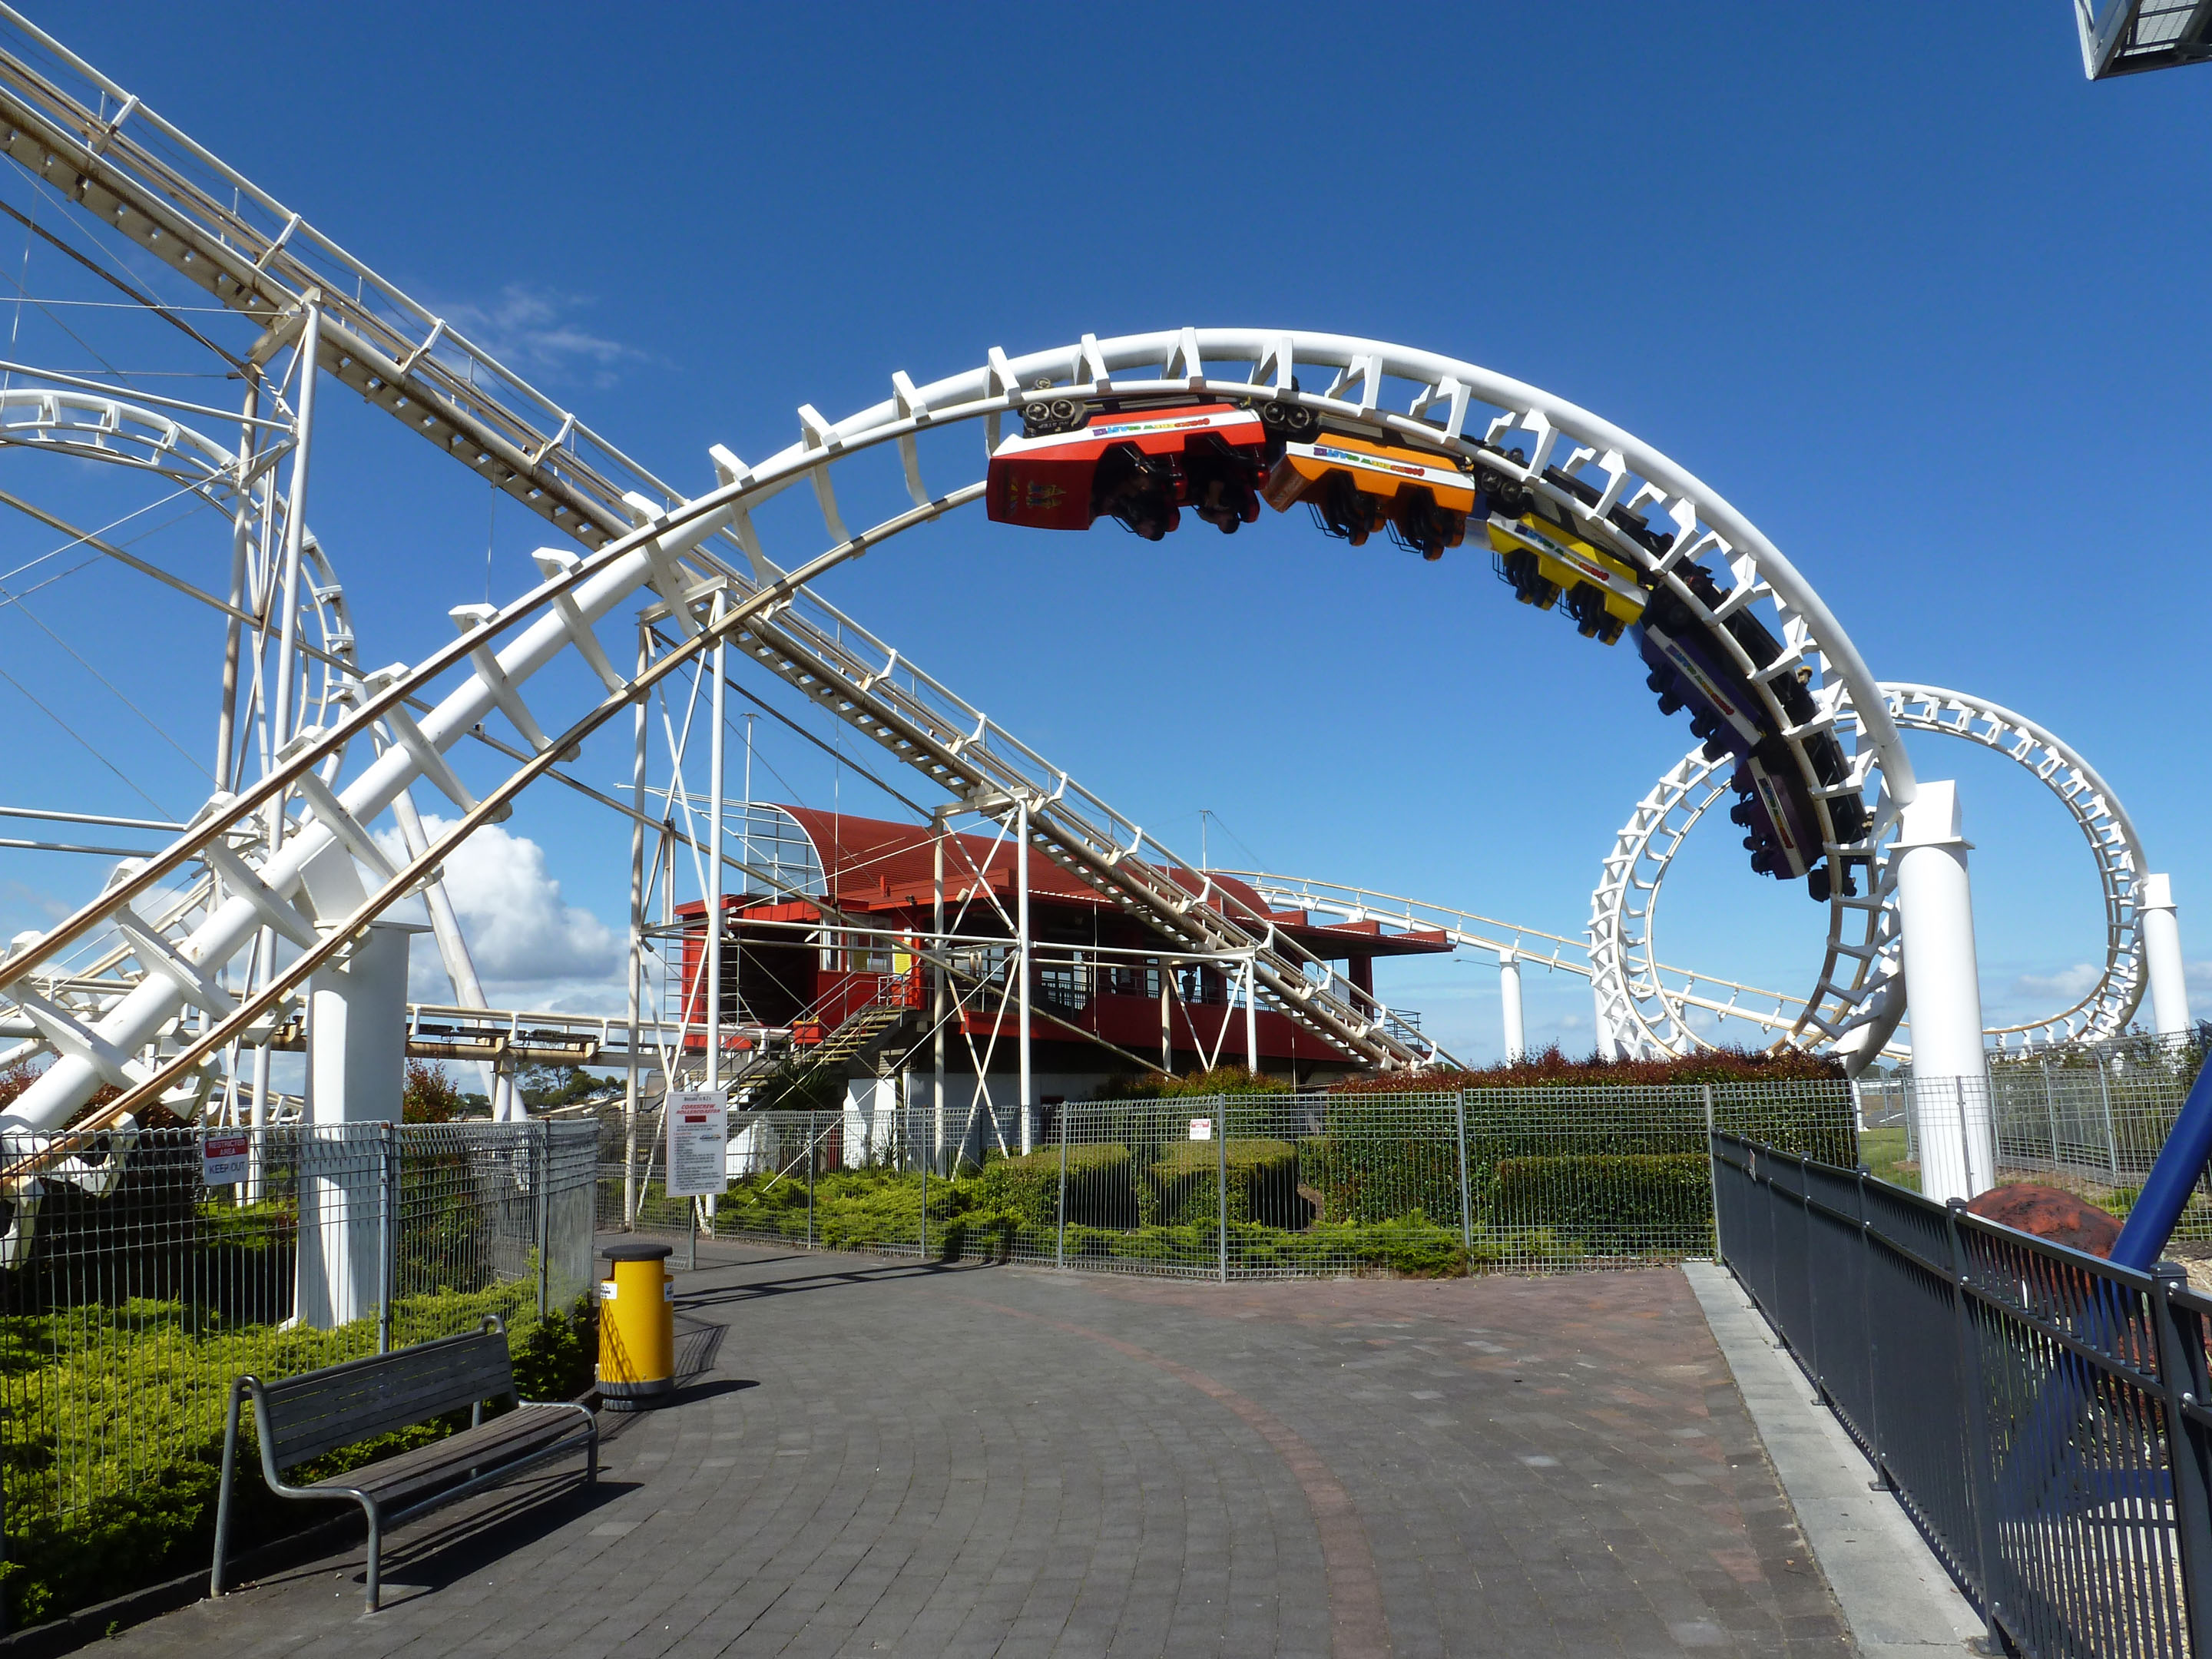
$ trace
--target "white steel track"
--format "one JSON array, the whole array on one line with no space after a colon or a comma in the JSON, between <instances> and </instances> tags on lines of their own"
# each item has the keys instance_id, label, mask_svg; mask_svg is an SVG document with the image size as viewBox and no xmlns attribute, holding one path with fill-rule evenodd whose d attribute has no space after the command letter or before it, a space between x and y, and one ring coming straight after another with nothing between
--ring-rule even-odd
<instances>
[{"instance_id":1,"label":"white steel track","mask_svg":"<svg viewBox=\"0 0 2212 1659\"><path fill-rule=\"evenodd\" d=\"M1520 963L1592 979L1589 943L1454 908L1354 886L1270 872L1230 870L1219 872L1249 883L1269 903L1330 915L1346 921L1384 921L1411 929L1440 932L1455 946L1500 954L1510 952ZM1668 997L1676 1005L1755 1025L1766 1032L1786 1032L1797 1027L1802 1011L1802 999L1672 964L1658 964L1656 970L1670 981Z\"/></svg>"},{"instance_id":2,"label":"white steel track","mask_svg":"<svg viewBox=\"0 0 2212 1659\"><path fill-rule=\"evenodd\" d=\"M2002 1046L2100 1040L2123 1032L2141 1003L2145 980L2137 884L2147 866L2139 836L2118 797L2087 760L2047 727L1988 700L1940 688L1899 682L1882 686L1882 708L1899 729L1960 738L2004 755L2038 779L2058 799L2084 837L2096 867L2106 927L2104 963L2095 983L2070 1006L2046 1017L1988 1030ZM1655 915L1665 876L1687 836L1707 811L1729 795L1729 759L1715 763L1693 749L1653 787L1619 834L1592 896L1591 954L1595 982L1613 1027L1640 1053L1687 1053L1708 1043L1687 1022L1687 1010L1701 1005L1679 993L1654 959ZM1875 863L1871 887L1855 902L1874 908L1877 928L1842 1017L1819 1030L1856 1069L1881 1052L1906 1053L1891 1039L1904 1012L1893 880L1886 855ZM1895 814L1885 807L1876 837L1886 835ZM1846 730L1856 721L1847 708L1838 726Z\"/></svg>"}]
</instances>

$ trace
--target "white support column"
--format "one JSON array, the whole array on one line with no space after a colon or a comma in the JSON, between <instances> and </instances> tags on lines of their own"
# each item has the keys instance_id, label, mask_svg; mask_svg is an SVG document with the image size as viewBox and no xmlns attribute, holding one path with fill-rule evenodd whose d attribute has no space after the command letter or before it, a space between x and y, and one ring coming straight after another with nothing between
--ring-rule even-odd
<instances>
[{"instance_id":1,"label":"white support column","mask_svg":"<svg viewBox=\"0 0 2212 1659\"><path fill-rule=\"evenodd\" d=\"M1025 1155L1033 1151L1031 1010L1031 921L1030 873L1030 816L1026 799L1018 803L1018 847L1017 859L1018 905L1018 1100L1021 1152Z\"/></svg>"},{"instance_id":2,"label":"white support column","mask_svg":"<svg viewBox=\"0 0 2212 1659\"><path fill-rule=\"evenodd\" d=\"M1245 1018L1248 1071L1256 1075L1261 1068L1256 1031L1256 955L1247 957L1244 969Z\"/></svg>"},{"instance_id":3,"label":"white support column","mask_svg":"<svg viewBox=\"0 0 2212 1659\"><path fill-rule=\"evenodd\" d=\"M1504 1059L1509 1065L1525 1060L1527 1054L1522 986L1517 955L1513 950L1500 951L1498 957Z\"/></svg>"},{"instance_id":4,"label":"white support column","mask_svg":"<svg viewBox=\"0 0 2212 1659\"><path fill-rule=\"evenodd\" d=\"M725 872L725 817L726 732L725 713L727 638L718 634L710 658L711 689L710 788L708 879L705 948L706 1042L705 1088L711 1092L721 1089L723 957ZM710 1230L718 1202L714 1196L697 1200ZM719 625L726 606L726 590L715 595L713 610L714 621Z\"/></svg>"},{"instance_id":5,"label":"white support column","mask_svg":"<svg viewBox=\"0 0 2212 1659\"><path fill-rule=\"evenodd\" d=\"M259 1203L264 1197L264 1132L269 1123L268 1105L271 1050L265 1041L253 1049L250 1124L252 1133L247 1180L240 1184L240 1202L247 1204ZM258 969L250 989L259 989L258 975L268 972L264 966Z\"/></svg>"},{"instance_id":6,"label":"white support column","mask_svg":"<svg viewBox=\"0 0 2212 1659\"><path fill-rule=\"evenodd\" d=\"M2151 872L2142 877L2138 900L2154 1030L2161 1035L2182 1035L2191 1030L2185 982L2185 971L2169 875Z\"/></svg>"},{"instance_id":7,"label":"white support column","mask_svg":"<svg viewBox=\"0 0 2212 1659\"><path fill-rule=\"evenodd\" d=\"M708 860L704 983L706 1038L705 1085L709 1091L720 1087L721 1010L726 761L725 690L726 642L718 639L711 654ZM718 623L724 611L724 596L717 594L714 617Z\"/></svg>"},{"instance_id":8,"label":"white support column","mask_svg":"<svg viewBox=\"0 0 2212 1659\"><path fill-rule=\"evenodd\" d=\"M302 1326L332 1328L374 1312L380 1285L380 1148L359 1126L398 1122L402 1112L409 947L413 925L372 923L343 964L313 975L308 994L305 1139L301 1146L295 1306Z\"/></svg>"},{"instance_id":9,"label":"white support column","mask_svg":"<svg viewBox=\"0 0 2212 1659\"><path fill-rule=\"evenodd\" d=\"M234 789L237 759L235 735L242 622L235 613L246 606L249 598L247 577L258 489L251 485L239 490L234 519L232 566L228 599L234 614L227 620L216 765L213 775L217 790ZM245 395L239 454L242 477L252 465L259 441L258 414L260 382L258 374L249 375ZM268 496L263 492L258 497L265 505Z\"/></svg>"},{"instance_id":10,"label":"white support column","mask_svg":"<svg viewBox=\"0 0 2212 1659\"><path fill-rule=\"evenodd\" d=\"M629 1030L629 1054L625 1074L623 1226L634 1231L637 1215L639 1071L638 1062L641 983L645 969L642 942L645 892L645 817L648 715L648 702L641 697L634 704L633 813L629 943L627 956L627 1007ZM637 648L637 676L641 678L648 664L648 631L641 624Z\"/></svg>"},{"instance_id":11,"label":"white support column","mask_svg":"<svg viewBox=\"0 0 2212 1659\"><path fill-rule=\"evenodd\" d=\"M273 751L289 741L295 690L299 579L303 552L308 496L309 465L316 388L319 373L318 359L321 317L319 305L310 302L306 306L305 320L298 344L300 379L285 536L274 708L270 741ZM281 802L272 804L272 814L282 814ZM272 846L278 825L272 823Z\"/></svg>"},{"instance_id":12,"label":"white support column","mask_svg":"<svg viewBox=\"0 0 2212 1659\"><path fill-rule=\"evenodd\" d=\"M1912 801L1904 808L1893 854L1911 1039L1915 1107L1919 1121L1923 1194L1937 1201L1972 1197L1993 1186L1995 1152L1983 1042L1983 1024L1967 855L1955 782L1923 780Z\"/></svg>"},{"instance_id":13,"label":"white support column","mask_svg":"<svg viewBox=\"0 0 2212 1659\"><path fill-rule=\"evenodd\" d=\"M1170 1000L1170 977L1173 969L1167 958L1162 957L1159 960L1159 1000L1161 1043L1161 1065L1164 1072L1172 1075L1174 1067Z\"/></svg>"},{"instance_id":14,"label":"white support column","mask_svg":"<svg viewBox=\"0 0 2212 1659\"><path fill-rule=\"evenodd\" d=\"M932 1146L933 1168L950 1175L953 1170L942 1163L945 1150L946 1025L951 1014L951 985L948 967L941 965L931 969L934 989L933 1000L933 1043ZM936 952L948 963L952 955L945 940L945 852L950 809L939 808L932 817L933 864L933 931Z\"/></svg>"}]
</instances>

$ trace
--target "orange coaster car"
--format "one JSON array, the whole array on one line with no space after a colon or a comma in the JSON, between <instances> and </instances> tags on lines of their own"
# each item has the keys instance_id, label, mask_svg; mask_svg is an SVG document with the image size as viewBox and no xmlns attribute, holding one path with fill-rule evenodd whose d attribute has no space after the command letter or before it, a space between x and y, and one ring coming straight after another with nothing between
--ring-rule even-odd
<instances>
[{"instance_id":1,"label":"orange coaster car","mask_svg":"<svg viewBox=\"0 0 2212 1659\"><path fill-rule=\"evenodd\" d=\"M1095 412L1073 430L1025 434L1005 440L990 459L986 503L991 520L1051 529L1086 530L1098 516L1112 516L1138 535L1156 541L1179 526L1181 508L1187 506L1227 534L1259 516L1258 487L1264 478L1272 441L1257 413L1224 404Z\"/></svg>"},{"instance_id":2,"label":"orange coaster car","mask_svg":"<svg viewBox=\"0 0 2212 1659\"><path fill-rule=\"evenodd\" d=\"M1269 504L1282 511L1304 500L1325 532L1360 545L1376 530L1389 526L1395 540L1431 562L1461 544L1479 491L1476 481L1438 455L1346 435L1323 434L1313 443L1288 442L1261 492Z\"/></svg>"}]
</instances>

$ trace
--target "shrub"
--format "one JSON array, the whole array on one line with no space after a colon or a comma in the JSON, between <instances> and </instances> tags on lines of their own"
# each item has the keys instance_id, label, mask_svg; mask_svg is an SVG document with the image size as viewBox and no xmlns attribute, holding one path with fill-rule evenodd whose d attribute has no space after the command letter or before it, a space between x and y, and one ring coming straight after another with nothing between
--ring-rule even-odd
<instances>
[{"instance_id":1,"label":"shrub","mask_svg":"<svg viewBox=\"0 0 2212 1659\"><path fill-rule=\"evenodd\" d=\"M1421 1073L1413 1079L1420 1088L1438 1090L1657 1085L1761 1082L1844 1081L1841 1062L1790 1047L1765 1052L1720 1047L1683 1057L1658 1060L1620 1060L1592 1055L1580 1060L1570 1058L1556 1045L1518 1061L1480 1069ZM1338 1085L1332 1093L1407 1093L1409 1079L1404 1073L1383 1073L1355 1079Z\"/></svg>"},{"instance_id":2,"label":"shrub","mask_svg":"<svg viewBox=\"0 0 2212 1659\"><path fill-rule=\"evenodd\" d=\"M1587 1156L1540 1156L1507 1159L1498 1165L1486 1212L1492 1225L1541 1226L1580 1241L1595 1255L1628 1255L1709 1247L1711 1216L1708 1162L1701 1154L1608 1154Z\"/></svg>"},{"instance_id":3,"label":"shrub","mask_svg":"<svg viewBox=\"0 0 2212 1659\"><path fill-rule=\"evenodd\" d=\"M1298 1153L1289 1142L1269 1139L1230 1139L1224 1144L1213 1141L1186 1141L1169 1144L1148 1170L1161 1222L1169 1224L1218 1225L1220 1212L1219 1172L1225 1158L1228 1177L1228 1216L1231 1222L1257 1222L1277 1227L1304 1225L1309 1209L1298 1194Z\"/></svg>"},{"instance_id":4,"label":"shrub","mask_svg":"<svg viewBox=\"0 0 2212 1659\"><path fill-rule=\"evenodd\" d=\"M1111 1143L1066 1146L1066 1218L1070 1224L1109 1226L1131 1224L1140 1218L1133 1157L1127 1145ZM978 1202L984 1208L1009 1212L1031 1225L1055 1227L1059 1221L1063 1148L1052 1146L1023 1156L990 1160L977 1182Z\"/></svg>"},{"instance_id":5,"label":"shrub","mask_svg":"<svg viewBox=\"0 0 2212 1659\"><path fill-rule=\"evenodd\" d=\"M1091 1097L1099 1102L1228 1095L1293 1093L1290 1082L1253 1072L1243 1065L1229 1064L1180 1076L1155 1073L1112 1079Z\"/></svg>"},{"instance_id":6,"label":"shrub","mask_svg":"<svg viewBox=\"0 0 2212 1659\"><path fill-rule=\"evenodd\" d=\"M234 1375L287 1376L374 1351L374 1319L331 1331L233 1324L177 1302L135 1301L0 1319L0 1366L11 1375L3 1455L10 1502L4 1592L14 1626L34 1623L205 1565L210 1556L226 1402ZM596 1320L588 1300L537 1320L533 1285L518 1281L481 1292L398 1297L393 1310L395 1346L473 1328L487 1311L506 1316L519 1390L526 1398L570 1399L589 1385L596 1357ZM233 1547L240 1550L326 1517L274 1500L259 1480L249 1413L243 1425ZM466 1412L319 1458L295 1478L321 1479L466 1426Z\"/></svg>"},{"instance_id":7,"label":"shrub","mask_svg":"<svg viewBox=\"0 0 2212 1659\"><path fill-rule=\"evenodd\" d=\"M1300 1142L1302 1179L1317 1200L1322 1220L1376 1222L1418 1212L1433 1215L1456 1215L1460 1207L1458 1149L1459 1103L1451 1097L1351 1095L1329 1098L1323 1133Z\"/></svg>"}]
</instances>

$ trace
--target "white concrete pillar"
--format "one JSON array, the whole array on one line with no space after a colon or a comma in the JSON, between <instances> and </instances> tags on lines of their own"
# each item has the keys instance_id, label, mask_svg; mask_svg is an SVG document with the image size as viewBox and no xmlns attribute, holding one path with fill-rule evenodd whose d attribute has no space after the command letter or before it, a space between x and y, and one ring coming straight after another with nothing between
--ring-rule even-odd
<instances>
[{"instance_id":1,"label":"white concrete pillar","mask_svg":"<svg viewBox=\"0 0 2212 1659\"><path fill-rule=\"evenodd\" d=\"M1521 976L1516 951L1501 951L1498 956L1504 1056L1507 1064L1517 1063L1527 1056Z\"/></svg>"},{"instance_id":2,"label":"white concrete pillar","mask_svg":"<svg viewBox=\"0 0 2212 1659\"><path fill-rule=\"evenodd\" d=\"M410 939L418 927L372 923L343 965L313 975L307 1000L306 1104L301 1155L295 1311L299 1323L327 1329L375 1314L384 1284L383 1251L391 1236L383 1224L386 1142L366 1126L398 1123L402 1116Z\"/></svg>"},{"instance_id":3,"label":"white concrete pillar","mask_svg":"<svg viewBox=\"0 0 2212 1659\"><path fill-rule=\"evenodd\" d=\"M2191 1030L2185 969L2169 875L2151 872L2143 876L2137 896L2154 1029L2160 1035L2182 1035Z\"/></svg>"},{"instance_id":4,"label":"white concrete pillar","mask_svg":"<svg viewBox=\"0 0 2212 1659\"><path fill-rule=\"evenodd\" d=\"M1919 1117L1923 1193L1939 1201L1974 1196L1994 1185L1995 1152L1983 1042L1983 1022L1967 857L1955 782L1923 781L1901 815L1900 831L1893 853L1912 1050L1915 1109Z\"/></svg>"},{"instance_id":5,"label":"white concrete pillar","mask_svg":"<svg viewBox=\"0 0 2212 1659\"><path fill-rule=\"evenodd\" d=\"M893 1150L897 1103L896 1082L889 1078L864 1078L848 1081L845 1095L842 1141L844 1166L855 1169L885 1160Z\"/></svg>"}]
</instances>

